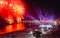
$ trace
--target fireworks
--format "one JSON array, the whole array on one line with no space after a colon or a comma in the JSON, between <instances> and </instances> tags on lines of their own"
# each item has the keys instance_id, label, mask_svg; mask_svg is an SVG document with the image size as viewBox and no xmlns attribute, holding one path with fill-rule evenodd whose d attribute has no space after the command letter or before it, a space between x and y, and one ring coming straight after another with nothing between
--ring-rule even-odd
<instances>
[{"instance_id":1,"label":"fireworks","mask_svg":"<svg viewBox=\"0 0 60 38\"><path fill-rule=\"evenodd\" d=\"M20 18L24 15L25 11L25 7L22 1L21 0L19 4L19 1L14 1L13 3L13 0L9 2L10 1L6 1L2 0L1 2L0 0L0 14L5 20L10 21L8 20L13 18L16 17L14 18L20 17ZM8 18L9 15L9 19L5 19ZM16 18L16 20L17 20L17 19Z\"/></svg>"},{"instance_id":2,"label":"fireworks","mask_svg":"<svg viewBox=\"0 0 60 38\"><path fill-rule=\"evenodd\" d=\"M25 12L25 7L24 3L20 0L19 1L13 0L0 0L0 16L4 19L5 19L8 24L8 26L5 26L4 31L0 32L0 34L8 33L11 32L20 30L24 30L25 28L25 26L21 23L18 22L22 22L21 19ZM16 21L16 25L15 26L15 21ZM11 24L13 24L14 22L14 25ZM14 19L15 19L15 20L14 21ZM18 24L17 25L17 23L18 23Z\"/></svg>"}]
</instances>

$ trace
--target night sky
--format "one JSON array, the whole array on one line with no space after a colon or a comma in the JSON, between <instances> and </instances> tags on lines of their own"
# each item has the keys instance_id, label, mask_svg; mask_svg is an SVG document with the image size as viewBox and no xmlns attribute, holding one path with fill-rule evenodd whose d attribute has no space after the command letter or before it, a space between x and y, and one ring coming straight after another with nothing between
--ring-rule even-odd
<instances>
[{"instance_id":1,"label":"night sky","mask_svg":"<svg viewBox=\"0 0 60 38\"><path fill-rule=\"evenodd\" d=\"M27 11L29 9L30 14L36 17L37 17L36 13L34 9L34 7L37 11L38 8L50 10L51 8L51 11L55 11L52 13L54 14L56 18L60 18L60 1L58 0L55 1L51 0L41 0L43 1L39 0L25 0L25 2L28 8L27 7Z\"/></svg>"}]
</instances>

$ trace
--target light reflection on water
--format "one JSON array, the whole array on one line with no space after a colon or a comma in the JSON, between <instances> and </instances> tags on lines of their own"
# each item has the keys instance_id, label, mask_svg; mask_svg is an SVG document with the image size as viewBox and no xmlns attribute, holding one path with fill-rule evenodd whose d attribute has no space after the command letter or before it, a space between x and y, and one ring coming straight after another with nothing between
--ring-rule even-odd
<instances>
[{"instance_id":1,"label":"light reflection on water","mask_svg":"<svg viewBox=\"0 0 60 38\"><path fill-rule=\"evenodd\" d=\"M6 26L3 31L0 31L0 34L3 34L16 31L25 30L26 29L24 24L20 23L19 24L9 25Z\"/></svg>"}]
</instances>

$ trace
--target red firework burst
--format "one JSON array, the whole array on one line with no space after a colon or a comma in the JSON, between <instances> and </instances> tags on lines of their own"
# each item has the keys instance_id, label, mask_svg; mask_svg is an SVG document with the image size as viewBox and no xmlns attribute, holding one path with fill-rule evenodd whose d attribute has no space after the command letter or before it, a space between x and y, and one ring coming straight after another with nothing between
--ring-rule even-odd
<instances>
[{"instance_id":1,"label":"red firework burst","mask_svg":"<svg viewBox=\"0 0 60 38\"><path fill-rule=\"evenodd\" d=\"M12 24L14 22L14 19L13 19L15 17L16 20L17 20L18 23L19 23L18 25L16 24L16 25L13 25L14 26L10 25L5 27L5 31L0 32L0 34L9 33L9 32L18 31L18 30L22 30L26 28L25 27L22 23L19 23L19 22L21 22L21 19L20 18L24 15L25 12L25 6L24 3L20 0L19 1L15 1L15 0L2 0L0 1L0 16L3 17L3 19L7 20L7 21L9 24ZM17 18L17 19L16 18Z\"/></svg>"}]
</instances>

